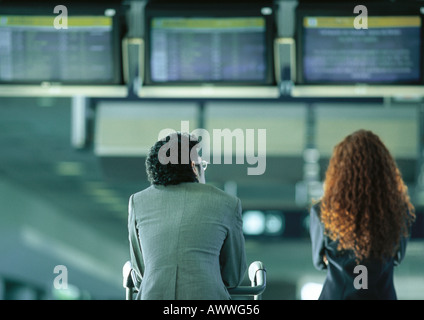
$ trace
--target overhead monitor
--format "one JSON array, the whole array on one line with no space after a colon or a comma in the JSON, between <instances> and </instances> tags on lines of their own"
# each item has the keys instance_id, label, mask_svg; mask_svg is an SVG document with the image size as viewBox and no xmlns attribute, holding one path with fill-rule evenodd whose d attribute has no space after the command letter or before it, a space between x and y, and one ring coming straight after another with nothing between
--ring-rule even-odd
<instances>
[{"instance_id":1,"label":"overhead monitor","mask_svg":"<svg viewBox=\"0 0 424 320\"><path fill-rule=\"evenodd\" d=\"M369 9L367 21L361 21L353 12L353 6L348 10L341 10L336 14L334 9L327 12L300 11L297 16L298 21L297 54L297 82L303 84L355 84L359 83L370 84L421 84L423 80L422 21L418 8L415 12L382 12ZM362 23L366 23L366 28L359 28Z\"/></svg>"},{"instance_id":2,"label":"overhead monitor","mask_svg":"<svg viewBox=\"0 0 424 320\"><path fill-rule=\"evenodd\" d=\"M55 15L52 8L47 12L36 11L32 13L9 10L5 12L0 10L0 84L37 84L45 82L64 84L79 84L86 85L117 84L121 83L120 29L116 11L114 9L100 12L94 11L74 10L72 7L68 9L67 28L55 28Z\"/></svg>"},{"instance_id":3,"label":"overhead monitor","mask_svg":"<svg viewBox=\"0 0 424 320\"><path fill-rule=\"evenodd\" d=\"M249 85L253 84L268 85L274 83L273 70L273 11L270 7L265 8L258 6L252 8L232 7L224 8L218 6L211 8L199 8L183 7L176 10L161 8L146 8L146 39L145 84L169 85L194 84Z\"/></svg>"}]
</instances>

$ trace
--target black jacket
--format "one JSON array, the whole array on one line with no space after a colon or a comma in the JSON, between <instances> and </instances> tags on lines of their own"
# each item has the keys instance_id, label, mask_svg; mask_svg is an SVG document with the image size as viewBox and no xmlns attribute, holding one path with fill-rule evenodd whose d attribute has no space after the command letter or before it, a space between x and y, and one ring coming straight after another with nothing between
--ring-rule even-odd
<instances>
[{"instance_id":1,"label":"black jacket","mask_svg":"<svg viewBox=\"0 0 424 320\"><path fill-rule=\"evenodd\" d=\"M317 203L311 208L310 217L310 233L312 245L312 257L314 266L319 270L327 269L327 274L319 300L350 300L354 299L385 300L393 300L397 299L393 281L393 272L394 266L399 264L404 257L405 253L407 240L403 238L400 244L399 249L394 258L381 262L377 260L370 260L361 263L361 269L354 270L357 265L352 251L341 251L337 250L337 241L331 240L328 236L324 235L324 226L320 220L320 207L321 203ZM324 254L329 262L326 266L323 259Z\"/></svg>"}]
</instances>

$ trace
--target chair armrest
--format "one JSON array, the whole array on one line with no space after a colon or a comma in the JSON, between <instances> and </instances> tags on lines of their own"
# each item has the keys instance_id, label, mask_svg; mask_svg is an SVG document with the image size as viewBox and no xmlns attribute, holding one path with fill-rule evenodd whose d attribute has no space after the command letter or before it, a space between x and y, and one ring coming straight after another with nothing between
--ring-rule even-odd
<instances>
[{"instance_id":1,"label":"chair armrest","mask_svg":"<svg viewBox=\"0 0 424 320\"><path fill-rule=\"evenodd\" d=\"M240 286L233 288L229 288L228 291L231 295L255 296L261 295L265 291L266 287L266 271L264 266L261 261L256 261L251 263L248 270L249 278L251 282L251 286Z\"/></svg>"}]
</instances>

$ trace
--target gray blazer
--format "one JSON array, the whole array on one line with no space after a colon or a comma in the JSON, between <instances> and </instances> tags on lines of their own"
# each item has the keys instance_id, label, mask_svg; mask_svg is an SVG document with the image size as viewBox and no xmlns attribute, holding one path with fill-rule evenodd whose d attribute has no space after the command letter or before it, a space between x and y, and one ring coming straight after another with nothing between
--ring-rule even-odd
<instances>
[{"instance_id":1,"label":"gray blazer","mask_svg":"<svg viewBox=\"0 0 424 320\"><path fill-rule=\"evenodd\" d=\"M183 299L196 300L205 299L209 300L230 299L227 289L238 286L243 279L247 268L245 255L244 238L242 231L241 205L240 200L210 185L198 183L182 183L178 185L166 186L152 186L131 196L129 202L129 214L128 225L131 262L137 273L143 275L141 287L136 299L149 299L162 300Z\"/></svg>"}]
</instances>

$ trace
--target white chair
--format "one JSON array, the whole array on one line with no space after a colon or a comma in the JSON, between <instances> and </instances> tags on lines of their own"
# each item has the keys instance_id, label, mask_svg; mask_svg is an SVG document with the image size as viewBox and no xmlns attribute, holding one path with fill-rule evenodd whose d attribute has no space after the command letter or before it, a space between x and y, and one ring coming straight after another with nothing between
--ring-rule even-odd
<instances>
[{"instance_id":1,"label":"white chair","mask_svg":"<svg viewBox=\"0 0 424 320\"><path fill-rule=\"evenodd\" d=\"M262 297L262 295L266 288L266 271L264 266L261 261L255 261L250 264L248 272L249 278L251 282L251 286L241 286L233 288L228 289L229 295L236 297L236 296L241 297L239 296L249 297L253 296L254 300L260 300ZM123 286L126 290L126 300L133 300L134 293L138 292L141 282L137 277L135 272L132 268L130 260L123 265Z\"/></svg>"}]
</instances>

